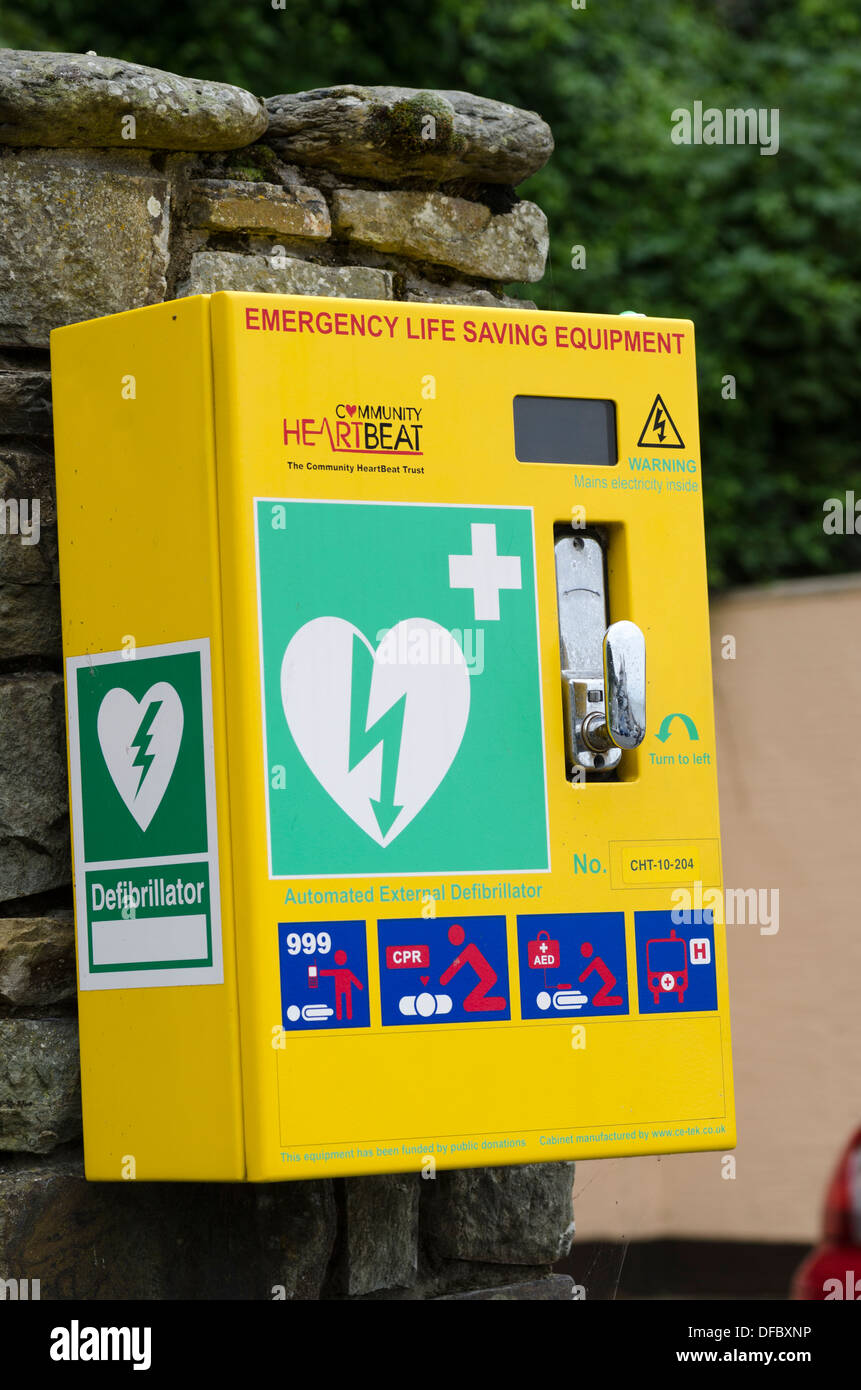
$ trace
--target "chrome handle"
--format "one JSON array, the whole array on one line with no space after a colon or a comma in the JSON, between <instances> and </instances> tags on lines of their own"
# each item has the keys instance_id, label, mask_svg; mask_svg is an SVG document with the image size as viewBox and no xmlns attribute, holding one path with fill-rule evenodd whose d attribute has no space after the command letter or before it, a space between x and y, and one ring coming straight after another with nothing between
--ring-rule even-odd
<instances>
[{"instance_id":1,"label":"chrome handle","mask_svg":"<svg viewBox=\"0 0 861 1390\"><path fill-rule=\"evenodd\" d=\"M645 691L645 640L641 629L630 620L621 620L608 627L603 640L603 661L606 714L594 713L587 716L581 728L582 738L594 752L603 752L614 746L621 749L633 749L642 742L646 730Z\"/></svg>"},{"instance_id":2,"label":"chrome handle","mask_svg":"<svg viewBox=\"0 0 861 1390\"><path fill-rule=\"evenodd\" d=\"M623 751L637 747L645 736L645 639L637 625L625 619L608 625L606 566L606 540L598 533L579 533L559 527L554 539L566 758L569 774L575 780L582 780L582 773L604 776L619 766Z\"/></svg>"}]
</instances>

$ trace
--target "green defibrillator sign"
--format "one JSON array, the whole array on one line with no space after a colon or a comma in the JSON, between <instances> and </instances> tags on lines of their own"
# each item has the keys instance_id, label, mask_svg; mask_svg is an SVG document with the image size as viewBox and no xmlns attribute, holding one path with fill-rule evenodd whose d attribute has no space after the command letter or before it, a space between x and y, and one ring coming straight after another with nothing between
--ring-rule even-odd
<instances>
[{"instance_id":1,"label":"green defibrillator sign","mask_svg":"<svg viewBox=\"0 0 861 1390\"><path fill-rule=\"evenodd\" d=\"M221 980L220 937L208 642L180 642L161 647L98 654L69 661L70 752L77 813L74 824L81 988L110 988L146 985L217 983Z\"/></svg>"},{"instance_id":2,"label":"green defibrillator sign","mask_svg":"<svg viewBox=\"0 0 861 1390\"><path fill-rule=\"evenodd\" d=\"M266 500L256 502L268 795L269 852L273 877L437 872L537 872L549 868L531 509L524 507L473 507ZM499 798L504 791L505 815L499 815Z\"/></svg>"}]
</instances>

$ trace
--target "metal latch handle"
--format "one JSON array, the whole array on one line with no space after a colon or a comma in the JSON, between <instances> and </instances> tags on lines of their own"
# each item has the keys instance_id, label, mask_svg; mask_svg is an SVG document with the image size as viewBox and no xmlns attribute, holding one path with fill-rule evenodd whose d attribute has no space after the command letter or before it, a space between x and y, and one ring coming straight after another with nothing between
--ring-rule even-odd
<instances>
[{"instance_id":1,"label":"metal latch handle","mask_svg":"<svg viewBox=\"0 0 861 1390\"><path fill-rule=\"evenodd\" d=\"M628 620L620 620L610 625L603 638L603 662L605 697L605 711L589 713L581 725L581 738L593 752L603 753L612 747L629 750L638 746L644 738L646 726L645 647L644 634L636 624Z\"/></svg>"}]
</instances>

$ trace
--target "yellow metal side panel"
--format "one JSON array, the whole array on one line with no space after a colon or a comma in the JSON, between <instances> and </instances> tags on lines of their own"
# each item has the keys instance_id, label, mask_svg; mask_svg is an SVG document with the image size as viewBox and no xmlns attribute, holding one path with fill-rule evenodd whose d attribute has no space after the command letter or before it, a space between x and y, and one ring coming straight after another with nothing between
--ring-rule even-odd
<instances>
[{"instance_id":1,"label":"yellow metal side panel","mask_svg":"<svg viewBox=\"0 0 861 1390\"><path fill-rule=\"evenodd\" d=\"M430 1155L441 1167L732 1147L735 1142L724 929L714 925L715 1006L652 1012L637 983L643 955L634 914L672 909L677 887L708 892L721 884L693 328L690 322L230 294L212 298L233 838L242 929L238 945L248 1174L254 1180L417 1169ZM528 510L534 534L549 868L526 862L519 871L344 871L328 841L321 842L318 873L275 874L270 867L267 824L275 796L291 796L264 750L265 721L279 719L277 693L263 711L254 498L291 504L390 505L395 529L406 505ZM609 592L612 617L639 623L647 641L648 733L615 783L571 785L565 771L553 536L584 505L587 524L610 528ZM416 1024L384 1018L378 939L387 918L414 919L413 943L433 930L433 914L474 924L479 913L505 915L511 1020ZM628 995L626 1017L524 1017L518 963L518 913L623 913ZM279 971L279 923L321 929L358 919L367 928L367 1026L302 1028L288 1024ZM512 440L512 399L520 395L612 399L616 403L620 460L614 468L518 463ZM383 402L422 409L422 456L391 472L346 468L331 431L341 419L348 437L359 408ZM294 545L323 585L337 565L341 539L335 522L329 536L298 535ZM684 449L675 453L639 441L657 393L668 405ZM483 765L500 819L516 812L503 747ZM337 609L321 594L319 612L351 621L362 600L362 580L346 577ZM305 777L302 796L290 800L291 832L299 842L321 792ZM664 719L678 711L693 721L699 737L690 743L677 722L666 740L656 738ZM679 472L637 470L630 455L684 460ZM395 576L379 630L404 617ZM642 349L622 350L620 329L644 336ZM276 599L286 614L303 596L287 588ZM522 325L530 342L510 341L510 325ZM374 333L353 327L374 317Z\"/></svg>"},{"instance_id":2,"label":"yellow metal side panel","mask_svg":"<svg viewBox=\"0 0 861 1390\"><path fill-rule=\"evenodd\" d=\"M132 638L138 651L163 644L209 639L211 656L224 984L145 988L104 988L79 991L86 1172L89 1179L241 1179L245 1175L240 1076L224 714L223 674L212 414L209 300L200 298L134 311L54 331L52 351L64 654L68 658L123 650Z\"/></svg>"}]
</instances>

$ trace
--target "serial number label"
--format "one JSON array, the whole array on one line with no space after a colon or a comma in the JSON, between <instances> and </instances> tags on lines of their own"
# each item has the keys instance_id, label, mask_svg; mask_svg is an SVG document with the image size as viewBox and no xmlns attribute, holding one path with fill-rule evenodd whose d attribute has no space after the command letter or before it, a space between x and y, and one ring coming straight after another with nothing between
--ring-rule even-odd
<instances>
[{"instance_id":1,"label":"serial number label","mask_svg":"<svg viewBox=\"0 0 861 1390\"><path fill-rule=\"evenodd\" d=\"M659 886L691 885L695 880L707 885L717 885L720 881L720 854L718 840L698 840L688 841L665 840L640 842L611 842L610 851L612 880L614 887Z\"/></svg>"},{"instance_id":2,"label":"serial number label","mask_svg":"<svg viewBox=\"0 0 861 1390\"><path fill-rule=\"evenodd\" d=\"M667 871L694 870L696 866L696 859L692 856L687 858L680 857L655 859L651 858L631 859L626 865L626 869L631 873L657 870L658 871Z\"/></svg>"}]
</instances>

